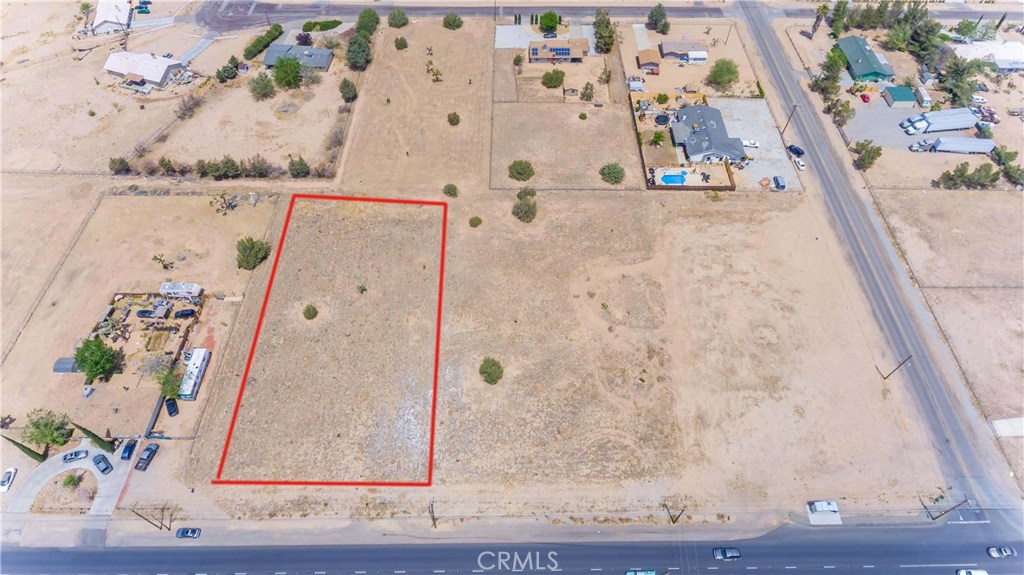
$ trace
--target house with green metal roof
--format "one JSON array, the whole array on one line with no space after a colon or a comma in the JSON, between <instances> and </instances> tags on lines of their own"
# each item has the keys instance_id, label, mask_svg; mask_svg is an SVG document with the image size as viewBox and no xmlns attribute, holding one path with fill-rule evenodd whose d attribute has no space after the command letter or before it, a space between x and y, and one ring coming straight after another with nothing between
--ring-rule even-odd
<instances>
[{"instance_id":1,"label":"house with green metal roof","mask_svg":"<svg viewBox=\"0 0 1024 575\"><path fill-rule=\"evenodd\" d=\"M895 75L892 67L882 55L878 54L871 49L864 38L860 36L848 36L837 41L836 45L843 53L847 59L849 72L855 81L883 81L892 79Z\"/></svg>"}]
</instances>

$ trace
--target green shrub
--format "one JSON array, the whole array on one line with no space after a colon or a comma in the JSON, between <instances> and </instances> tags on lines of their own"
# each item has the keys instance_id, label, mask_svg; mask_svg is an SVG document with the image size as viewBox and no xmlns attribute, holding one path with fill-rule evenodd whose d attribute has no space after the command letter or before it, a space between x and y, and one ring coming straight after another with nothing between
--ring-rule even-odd
<instances>
[{"instance_id":1,"label":"green shrub","mask_svg":"<svg viewBox=\"0 0 1024 575\"><path fill-rule=\"evenodd\" d=\"M453 12L451 12L444 16L443 21L444 27L450 30L456 30L462 27L463 22L460 16Z\"/></svg>"},{"instance_id":2,"label":"green shrub","mask_svg":"<svg viewBox=\"0 0 1024 575\"><path fill-rule=\"evenodd\" d=\"M664 93L660 93L656 96L655 100L657 104L662 105L668 103L669 99L668 94Z\"/></svg>"},{"instance_id":3,"label":"green shrub","mask_svg":"<svg viewBox=\"0 0 1024 575\"><path fill-rule=\"evenodd\" d=\"M253 59L269 46L275 40L281 36L284 32L283 28L278 24L274 24L262 35L253 40L245 49L243 53L244 57L249 60Z\"/></svg>"},{"instance_id":4,"label":"green shrub","mask_svg":"<svg viewBox=\"0 0 1024 575\"><path fill-rule=\"evenodd\" d=\"M454 198L458 196L458 191L457 187L453 184L449 183L443 187L443 195Z\"/></svg>"},{"instance_id":5,"label":"green shrub","mask_svg":"<svg viewBox=\"0 0 1024 575\"><path fill-rule=\"evenodd\" d=\"M261 72L248 80L248 88L253 98L257 101L265 100L272 97L277 93L272 79L265 72Z\"/></svg>"},{"instance_id":6,"label":"green shrub","mask_svg":"<svg viewBox=\"0 0 1024 575\"><path fill-rule=\"evenodd\" d=\"M579 119L582 120L586 120L588 117L586 113L585 112L581 112L579 115Z\"/></svg>"},{"instance_id":7,"label":"green shrub","mask_svg":"<svg viewBox=\"0 0 1024 575\"><path fill-rule=\"evenodd\" d=\"M739 73L737 64L732 59L722 59L716 61L710 70L706 78L706 83L720 91L727 91L739 78Z\"/></svg>"},{"instance_id":8,"label":"green shrub","mask_svg":"<svg viewBox=\"0 0 1024 575\"><path fill-rule=\"evenodd\" d=\"M318 311L316 307L311 304L307 304L304 308L302 312L303 317L308 320L311 320L318 316Z\"/></svg>"},{"instance_id":9,"label":"green shrub","mask_svg":"<svg viewBox=\"0 0 1024 575\"><path fill-rule=\"evenodd\" d=\"M113 174L118 175L122 175L131 173L131 167L127 160L121 156L117 158L110 158L108 165L108 167Z\"/></svg>"},{"instance_id":10,"label":"green shrub","mask_svg":"<svg viewBox=\"0 0 1024 575\"><path fill-rule=\"evenodd\" d=\"M599 172L603 181L610 184L615 185L620 183L624 180L625 172L621 165L617 163L609 163L602 167Z\"/></svg>"},{"instance_id":11,"label":"green shrub","mask_svg":"<svg viewBox=\"0 0 1024 575\"><path fill-rule=\"evenodd\" d=\"M534 168L530 162L525 160L515 160L508 166L508 173L510 178L519 181L527 181L532 178L535 174Z\"/></svg>"},{"instance_id":12,"label":"green shrub","mask_svg":"<svg viewBox=\"0 0 1024 575\"><path fill-rule=\"evenodd\" d=\"M106 344L99 338L85 340L75 352L74 356L79 369L90 379L103 378L111 375L117 366L118 352Z\"/></svg>"},{"instance_id":13,"label":"green shrub","mask_svg":"<svg viewBox=\"0 0 1024 575\"><path fill-rule=\"evenodd\" d=\"M397 50L404 50L408 48L408 44L407 40L403 37L396 37L394 43Z\"/></svg>"},{"instance_id":14,"label":"green shrub","mask_svg":"<svg viewBox=\"0 0 1024 575\"><path fill-rule=\"evenodd\" d=\"M469 224L471 228L475 228L479 227L482 223L482 219L478 216L474 216L469 219Z\"/></svg>"},{"instance_id":15,"label":"green shrub","mask_svg":"<svg viewBox=\"0 0 1024 575\"><path fill-rule=\"evenodd\" d=\"M372 59L371 46L368 35L362 34L358 34L349 41L346 51L346 58L350 67L355 70L365 70Z\"/></svg>"},{"instance_id":16,"label":"green shrub","mask_svg":"<svg viewBox=\"0 0 1024 575\"><path fill-rule=\"evenodd\" d=\"M272 69L273 78L278 87L285 89L292 89L300 87L302 83L302 66L297 58L289 56L277 59Z\"/></svg>"},{"instance_id":17,"label":"green shrub","mask_svg":"<svg viewBox=\"0 0 1024 575\"><path fill-rule=\"evenodd\" d=\"M310 176L310 168L307 162L300 156L297 158L289 158L288 171L292 178L304 178Z\"/></svg>"},{"instance_id":18,"label":"green shrub","mask_svg":"<svg viewBox=\"0 0 1024 575\"><path fill-rule=\"evenodd\" d=\"M72 474L65 476L62 482L63 487L68 488L76 488L82 483L83 479L83 475L77 475L73 473Z\"/></svg>"},{"instance_id":19,"label":"green shrub","mask_svg":"<svg viewBox=\"0 0 1024 575\"><path fill-rule=\"evenodd\" d=\"M303 24L302 31L306 33L316 31L327 31L336 28L342 24L342 20L331 19L333 20L315 21L308 21Z\"/></svg>"},{"instance_id":20,"label":"green shrub","mask_svg":"<svg viewBox=\"0 0 1024 575\"><path fill-rule=\"evenodd\" d=\"M522 65L523 61L523 56L520 54L516 54L513 59L513 65L517 67Z\"/></svg>"},{"instance_id":21,"label":"green shrub","mask_svg":"<svg viewBox=\"0 0 1024 575\"><path fill-rule=\"evenodd\" d=\"M562 86L565 75L564 71L558 69L554 69L544 73L541 80L542 85L550 89L556 88Z\"/></svg>"},{"instance_id":22,"label":"green shrub","mask_svg":"<svg viewBox=\"0 0 1024 575\"><path fill-rule=\"evenodd\" d=\"M251 271L264 261L269 257L271 247L269 243L261 240L256 240L251 237L246 236L238 241L236 245L237 251L236 261L239 268Z\"/></svg>"},{"instance_id":23,"label":"green shrub","mask_svg":"<svg viewBox=\"0 0 1024 575\"><path fill-rule=\"evenodd\" d=\"M397 8L391 11L388 16L388 23L391 28L401 28L407 25L409 21L403 9Z\"/></svg>"},{"instance_id":24,"label":"green shrub","mask_svg":"<svg viewBox=\"0 0 1024 575\"><path fill-rule=\"evenodd\" d=\"M479 372L485 382L492 385L493 385L499 382L503 375L503 369L500 363L496 359L489 357L485 357L480 366Z\"/></svg>"},{"instance_id":25,"label":"green shrub","mask_svg":"<svg viewBox=\"0 0 1024 575\"><path fill-rule=\"evenodd\" d=\"M460 117L458 113L454 112L448 114L447 118L448 122L451 126L457 126L460 122Z\"/></svg>"},{"instance_id":26,"label":"green shrub","mask_svg":"<svg viewBox=\"0 0 1024 575\"><path fill-rule=\"evenodd\" d=\"M535 199L536 195L536 190L528 187L523 187L517 194L517 200L512 209L512 214L523 223L530 223L535 219L537 212L537 207Z\"/></svg>"},{"instance_id":27,"label":"green shrub","mask_svg":"<svg viewBox=\"0 0 1024 575\"><path fill-rule=\"evenodd\" d=\"M380 21L379 15L372 8L365 8L360 13L357 20L356 28L357 32L370 36L374 33L378 26Z\"/></svg>"},{"instance_id":28,"label":"green shrub","mask_svg":"<svg viewBox=\"0 0 1024 575\"><path fill-rule=\"evenodd\" d=\"M357 98L358 94L355 84L349 78L344 78L341 82L339 88L341 94L345 102L352 102Z\"/></svg>"}]
</instances>

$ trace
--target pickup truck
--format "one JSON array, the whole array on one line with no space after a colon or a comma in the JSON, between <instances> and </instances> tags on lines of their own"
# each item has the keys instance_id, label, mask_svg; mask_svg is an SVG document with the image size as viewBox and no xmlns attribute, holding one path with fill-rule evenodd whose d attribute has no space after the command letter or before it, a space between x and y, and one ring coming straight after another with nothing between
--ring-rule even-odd
<instances>
[{"instance_id":1,"label":"pickup truck","mask_svg":"<svg viewBox=\"0 0 1024 575\"><path fill-rule=\"evenodd\" d=\"M149 443L142 452L134 468L139 471L146 471L154 458L159 448L159 445L155 443Z\"/></svg>"}]
</instances>

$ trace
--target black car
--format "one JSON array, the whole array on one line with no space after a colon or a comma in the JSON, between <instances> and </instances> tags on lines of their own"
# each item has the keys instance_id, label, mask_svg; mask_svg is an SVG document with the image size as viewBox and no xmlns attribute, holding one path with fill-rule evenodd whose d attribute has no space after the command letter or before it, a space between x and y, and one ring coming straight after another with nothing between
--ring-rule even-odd
<instances>
[{"instance_id":1,"label":"black car","mask_svg":"<svg viewBox=\"0 0 1024 575\"><path fill-rule=\"evenodd\" d=\"M150 309L141 309L136 312L137 317L142 318L155 318L156 314L154 310Z\"/></svg>"},{"instance_id":2,"label":"black car","mask_svg":"<svg viewBox=\"0 0 1024 575\"><path fill-rule=\"evenodd\" d=\"M101 474L106 475L110 473L113 469L111 464L103 454L98 454L93 458L93 462L101 473Z\"/></svg>"},{"instance_id":3,"label":"black car","mask_svg":"<svg viewBox=\"0 0 1024 575\"><path fill-rule=\"evenodd\" d=\"M799 158L805 155L805 151L801 148L795 145L788 145L787 150L794 156Z\"/></svg>"},{"instance_id":4,"label":"black car","mask_svg":"<svg viewBox=\"0 0 1024 575\"><path fill-rule=\"evenodd\" d=\"M196 315L196 310L192 309L184 309L178 311L174 313L174 319L182 319L191 318Z\"/></svg>"},{"instance_id":5,"label":"black car","mask_svg":"<svg viewBox=\"0 0 1024 575\"><path fill-rule=\"evenodd\" d=\"M138 442L136 439L130 439L124 445L120 459L124 461L128 461L131 460Z\"/></svg>"},{"instance_id":6,"label":"black car","mask_svg":"<svg viewBox=\"0 0 1024 575\"><path fill-rule=\"evenodd\" d=\"M141 471L145 471L147 470L159 448L159 445L155 443L150 443L145 448L141 454L139 460L136 462L135 469Z\"/></svg>"},{"instance_id":7,"label":"black car","mask_svg":"<svg viewBox=\"0 0 1024 575\"><path fill-rule=\"evenodd\" d=\"M195 539L199 538L201 533L201 529L197 528L179 528L176 533L176 537L180 539Z\"/></svg>"},{"instance_id":8,"label":"black car","mask_svg":"<svg viewBox=\"0 0 1024 575\"><path fill-rule=\"evenodd\" d=\"M173 398L166 398L165 405L167 412L170 417L174 417L178 415L179 411L176 400Z\"/></svg>"}]
</instances>

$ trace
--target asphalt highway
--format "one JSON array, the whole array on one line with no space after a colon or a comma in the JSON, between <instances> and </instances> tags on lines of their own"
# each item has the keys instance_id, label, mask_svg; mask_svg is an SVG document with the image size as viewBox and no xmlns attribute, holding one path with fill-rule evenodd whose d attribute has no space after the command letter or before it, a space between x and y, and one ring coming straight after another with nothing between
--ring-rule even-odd
<instances>
[{"instance_id":1,"label":"asphalt highway","mask_svg":"<svg viewBox=\"0 0 1024 575\"><path fill-rule=\"evenodd\" d=\"M942 525L887 527L845 527L837 528L783 527L757 539L719 543L690 541L522 544L495 543L462 545L439 543L408 545L307 547L205 547L186 540L170 548L36 549L3 549L0 570L4 575L386 575L455 575L522 572L529 573L557 572L592 575L619 575L631 569L657 570L659 575L690 574L725 575L754 572L883 575L953 575L959 568L984 569L991 575L1018 575L1024 571L1021 558L998 560L987 557L986 546L1020 541L1019 527L992 524L954 523ZM726 563L712 558L712 547L735 546L743 553L740 560Z\"/></svg>"},{"instance_id":2,"label":"asphalt highway","mask_svg":"<svg viewBox=\"0 0 1024 575\"><path fill-rule=\"evenodd\" d=\"M449 7L440 2L435 6L402 6L402 2L374 3L369 2L364 5L333 5L322 2L311 2L304 4L286 4L248 0L207 0L194 14L193 21L209 30L221 33L299 20L332 17L352 20L363 8L370 7L385 15L393 6L400 7L411 17L439 17L454 11L465 17L491 17L495 15L504 15L538 13L542 9L537 6L500 5L483 2L477 6ZM666 9L671 17L716 18L725 16L721 7L695 6L670 6ZM975 18L982 14L997 18L1004 12L995 10L982 11L956 6L933 7L932 14L945 19ZM600 2L595 2L593 7L552 5L542 8L569 18L591 18ZM608 6L612 18L641 18L646 16L650 8L641 6ZM786 17L814 19L814 7L781 9Z\"/></svg>"}]
</instances>

